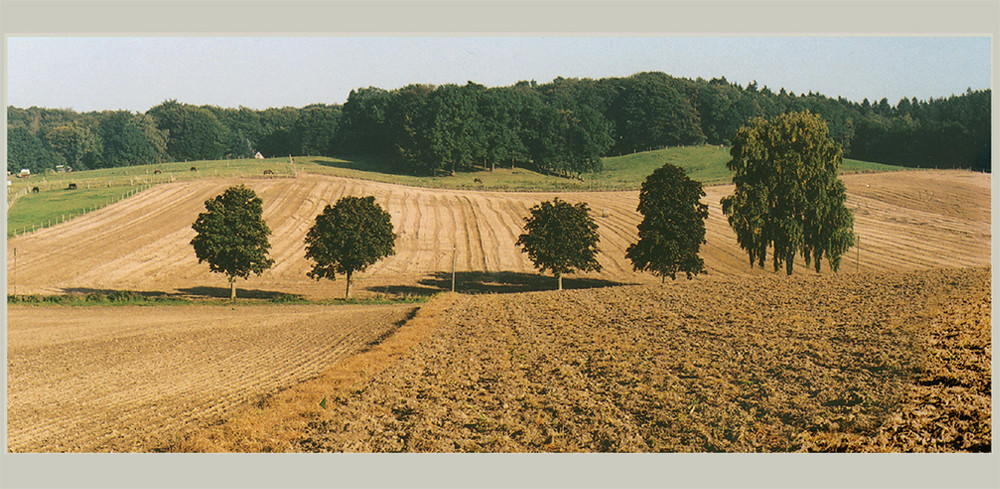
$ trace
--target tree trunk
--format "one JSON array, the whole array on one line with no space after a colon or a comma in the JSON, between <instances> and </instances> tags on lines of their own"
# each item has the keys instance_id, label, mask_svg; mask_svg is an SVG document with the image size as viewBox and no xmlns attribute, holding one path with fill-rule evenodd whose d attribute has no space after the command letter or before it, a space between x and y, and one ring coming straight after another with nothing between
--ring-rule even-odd
<instances>
[{"instance_id":1,"label":"tree trunk","mask_svg":"<svg viewBox=\"0 0 1000 489\"><path fill-rule=\"evenodd\" d=\"M231 294L230 295L231 300L235 301L236 297L235 277L230 277Z\"/></svg>"},{"instance_id":2,"label":"tree trunk","mask_svg":"<svg viewBox=\"0 0 1000 489\"><path fill-rule=\"evenodd\" d=\"M346 277L345 299L348 299L349 297L350 292L351 274L350 272L347 272Z\"/></svg>"}]
</instances>

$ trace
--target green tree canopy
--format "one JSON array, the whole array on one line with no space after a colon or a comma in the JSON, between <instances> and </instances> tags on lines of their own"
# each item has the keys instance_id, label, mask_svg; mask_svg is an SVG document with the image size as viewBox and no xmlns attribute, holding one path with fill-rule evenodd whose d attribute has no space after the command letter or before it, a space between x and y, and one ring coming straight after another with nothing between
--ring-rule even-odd
<instances>
[{"instance_id":1,"label":"green tree canopy","mask_svg":"<svg viewBox=\"0 0 1000 489\"><path fill-rule=\"evenodd\" d=\"M708 215L708 207L699 200L705 195L701 183L690 179L681 168L666 163L647 177L641 188L637 210L644 216L638 227L638 242L629 246L625 254L632 262L635 270L649 271L663 278L668 277L675 279L677 272L685 272L688 279L704 271L704 262L698 255L701 244L705 243L705 220Z\"/></svg>"},{"instance_id":2,"label":"green tree canopy","mask_svg":"<svg viewBox=\"0 0 1000 489\"><path fill-rule=\"evenodd\" d=\"M178 161L205 160L220 159L226 152L227 129L216 117L214 113L206 108L179 103L175 100L168 100L150 109L145 113L152 117L157 127L166 134L166 150L171 160Z\"/></svg>"},{"instance_id":3,"label":"green tree canopy","mask_svg":"<svg viewBox=\"0 0 1000 489\"><path fill-rule=\"evenodd\" d=\"M75 123L55 127L46 134L46 140L51 148L63 155L69 165L75 170L86 170L101 159L101 145L100 141L87 125L80 122Z\"/></svg>"},{"instance_id":4,"label":"green tree canopy","mask_svg":"<svg viewBox=\"0 0 1000 489\"><path fill-rule=\"evenodd\" d=\"M165 161L167 156L166 147L166 138L163 132L158 129L152 117L144 114L136 114L126 111L111 111L102 113L99 120L99 132L102 143L103 153L103 167L117 167L158 163Z\"/></svg>"},{"instance_id":5,"label":"green tree canopy","mask_svg":"<svg viewBox=\"0 0 1000 489\"><path fill-rule=\"evenodd\" d=\"M756 263L763 267L768 249L772 247L775 272L784 264L788 274L792 273L796 254L802 254L807 266L813 263L817 272L821 270L821 257L826 256L832 269L837 271L842 256L853 243L853 217L845 205L846 196L844 184L837 176L842 157L840 149L829 136L826 124L820 117L808 112L782 114L769 121L759 117L739 130L734 140L728 167L733 172L734 194L723 198L721 204L740 245L748 254L751 266Z\"/></svg>"},{"instance_id":6,"label":"green tree canopy","mask_svg":"<svg viewBox=\"0 0 1000 489\"><path fill-rule=\"evenodd\" d=\"M390 215L377 204L373 196L361 197L346 196L337 201L333 206L327 205L321 214L316 217L315 223L308 232L306 238L306 257L314 261L315 265L306 275L317 280L324 278L334 280L337 273L346 275L347 280L345 298L349 297L351 277L353 273L365 270L370 265L385 257L394 254L395 235Z\"/></svg>"},{"instance_id":7,"label":"green tree canopy","mask_svg":"<svg viewBox=\"0 0 1000 489\"><path fill-rule=\"evenodd\" d=\"M231 300L236 298L235 278L246 278L252 273L259 275L274 264L274 260L267 256L270 246L268 238L271 232L262 216L262 202L253 190L243 185L227 188L224 193L205 202L206 212L200 214L192 227L198 234L190 241L200 262L208 262L212 272L225 274L228 278L231 290Z\"/></svg>"},{"instance_id":8,"label":"green tree canopy","mask_svg":"<svg viewBox=\"0 0 1000 489\"><path fill-rule=\"evenodd\" d=\"M54 168L58 164L62 164L66 161L61 154L46 146L44 142L26 127L16 126L8 129L8 148L7 170L16 174L22 169L27 169L34 174L42 173L46 169Z\"/></svg>"},{"instance_id":9,"label":"green tree canopy","mask_svg":"<svg viewBox=\"0 0 1000 489\"><path fill-rule=\"evenodd\" d=\"M601 267L596 258L598 251L597 244L599 240L596 223L589 214L589 209L586 203L570 204L557 198L552 201L545 201L529 209L530 216L525 218L525 233L519 236L517 243L542 273L550 269L558 280L558 289L562 291L562 276L575 270L586 271L599 271Z\"/></svg>"},{"instance_id":10,"label":"green tree canopy","mask_svg":"<svg viewBox=\"0 0 1000 489\"><path fill-rule=\"evenodd\" d=\"M315 104L307 106L300 110L300 116L296 122L294 131L298 138L298 149L292 154L297 154L313 156L332 154L334 147L334 139L341 114L338 106L319 104Z\"/></svg>"}]
</instances>

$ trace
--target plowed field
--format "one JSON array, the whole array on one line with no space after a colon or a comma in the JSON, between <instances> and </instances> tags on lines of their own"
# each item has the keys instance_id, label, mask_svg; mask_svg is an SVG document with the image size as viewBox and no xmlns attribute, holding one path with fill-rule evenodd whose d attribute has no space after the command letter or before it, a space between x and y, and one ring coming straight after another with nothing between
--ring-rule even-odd
<instances>
[{"instance_id":1,"label":"plowed field","mask_svg":"<svg viewBox=\"0 0 1000 489\"><path fill-rule=\"evenodd\" d=\"M427 293L449 287L454 252L459 289L504 292L552 287L551 280L542 282L527 257L513 246L529 207L557 195L570 202L587 201L599 225L602 272L567 277L567 287L607 283L655 283L651 275L634 272L623 252L636 238L638 192L508 193L426 189L314 175L302 175L294 179L228 179L191 181L160 185L133 197L65 223L7 241L9 250L17 248L16 274L13 253L8 253L8 288L21 294L105 290L134 290L197 295L225 295L225 277L210 273L206 264L199 265L189 243L194 234L191 226L206 201L233 184L246 183L264 200L264 216L272 230L273 268L261 276L237 282L244 294L293 293L315 298L342 296L343 281L318 283L305 277L309 264L304 256L304 236L321 209L344 195L373 195L390 213L398 236L397 253L356 276L357 293ZM895 173L844 176L849 192L848 206L854 211L861 249L852 248L842 264L844 272L904 271L944 267L986 266L990 265L990 176L962 171L910 171ZM701 250L710 276L726 276L762 273L751 271L719 206L719 198L732 192L732 185L706 188L710 213L707 225L707 242Z\"/></svg>"},{"instance_id":2,"label":"plowed field","mask_svg":"<svg viewBox=\"0 0 1000 489\"><path fill-rule=\"evenodd\" d=\"M110 451L143 451L167 444L191 430L220 420L227 411L240 403L255 402L275 392L308 379L338 359L356 353L392 330L411 313L415 306L345 306L330 308L311 306L260 306L231 307L219 306L109 307L8 307L7 395L8 449L15 452Z\"/></svg>"},{"instance_id":3,"label":"plowed field","mask_svg":"<svg viewBox=\"0 0 1000 489\"><path fill-rule=\"evenodd\" d=\"M886 451L990 451L990 274L986 268L883 274L875 278L806 276L780 279L770 277L704 280L669 284L463 297L442 325L439 333L390 370L332 400L333 410L322 413L298 447L305 451L549 452L553 451L678 452L755 452L817 450Z\"/></svg>"}]
</instances>

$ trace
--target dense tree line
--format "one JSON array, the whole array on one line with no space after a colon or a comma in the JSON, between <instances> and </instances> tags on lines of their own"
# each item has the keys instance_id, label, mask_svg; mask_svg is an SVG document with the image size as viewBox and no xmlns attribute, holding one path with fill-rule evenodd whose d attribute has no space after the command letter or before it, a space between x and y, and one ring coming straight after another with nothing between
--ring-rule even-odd
<instances>
[{"instance_id":1,"label":"dense tree line","mask_svg":"<svg viewBox=\"0 0 1000 489\"><path fill-rule=\"evenodd\" d=\"M221 108L214 106L196 106L168 100L142 113L111 111L79 113L67 109L27 108L8 107L8 171L17 171L23 167L35 173L67 164L75 170L117 167L173 161L253 157L257 151L270 157L293 155L331 155L335 153L333 143L340 117L340 106L316 104L300 108L272 108L264 110Z\"/></svg>"},{"instance_id":2,"label":"dense tree line","mask_svg":"<svg viewBox=\"0 0 1000 489\"><path fill-rule=\"evenodd\" d=\"M721 78L692 80L653 72L599 79L556 79L543 85L528 80L504 87L487 87L470 82L464 85L411 85L391 90L374 87L353 89L343 106L319 104L261 110L188 105L170 99L141 114L122 111L78 113L70 110L8 107L9 169L28 168L35 172L64 163L77 169L110 167L164 161L249 157L259 150L264 156L305 155L338 155L364 157L388 170L426 174L513 165L568 176L600 169L600 157L679 145L730 145L739 128L754 118L807 110L822 117L829 127L829 135L844 151L844 157L901 165L990 169L990 90L968 91L964 94L923 101L906 97L893 106L887 100L858 102L811 93L800 94L760 87L755 82L742 86Z\"/></svg>"}]
</instances>

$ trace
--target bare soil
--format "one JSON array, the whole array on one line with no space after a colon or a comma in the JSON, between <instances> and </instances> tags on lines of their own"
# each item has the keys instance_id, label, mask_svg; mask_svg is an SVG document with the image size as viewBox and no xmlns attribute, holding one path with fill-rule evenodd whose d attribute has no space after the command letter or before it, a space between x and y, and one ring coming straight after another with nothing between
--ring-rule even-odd
<instances>
[{"instance_id":1,"label":"bare soil","mask_svg":"<svg viewBox=\"0 0 1000 489\"><path fill-rule=\"evenodd\" d=\"M332 398L332 406L297 446L301 451L417 452L603 452L946 451L988 451L990 446L990 269L965 269L855 276L723 279L583 290L463 297L442 322L439 333L380 376Z\"/></svg>"},{"instance_id":2,"label":"bare soil","mask_svg":"<svg viewBox=\"0 0 1000 489\"><path fill-rule=\"evenodd\" d=\"M173 442L187 433L220 421L236 405L256 403L283 389L312 378L329 365L358 352L395 330L415 309L414 305L318 307L253 305L234 308L223 306L99 307L8 307L7 395L8 449L13 452L100 452L147 451Z\"/></svg>"}]
</instances>

